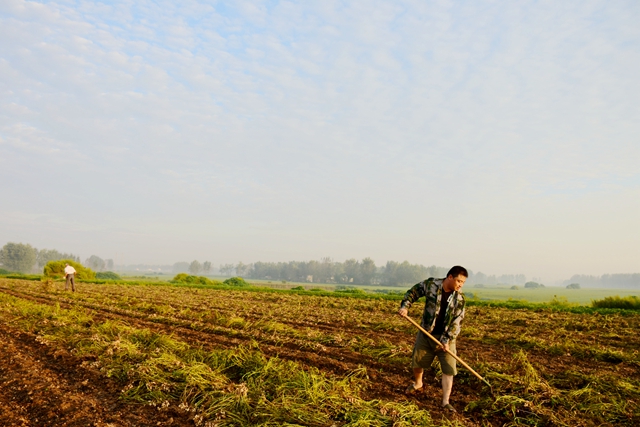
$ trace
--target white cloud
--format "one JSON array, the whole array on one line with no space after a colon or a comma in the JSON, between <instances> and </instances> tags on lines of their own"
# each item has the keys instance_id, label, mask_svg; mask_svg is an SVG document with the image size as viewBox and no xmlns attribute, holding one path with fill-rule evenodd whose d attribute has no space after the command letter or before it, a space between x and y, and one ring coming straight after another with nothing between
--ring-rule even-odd
<instances>
[{"instance_id":1,"label":"white cloud","mask_svg":"<svg viewBox=\"0 0 640 427\"><path fill-rule=\"evenodd\" d=\"M81 215L56 204L49 214L61 218L69 215L81 224L124 230L145 229L145 237L131 252L131 262L158 242L154 232L200 241L187 257L169 248L153 253L164 261L197 256L197 250L217 251L215 256L250 261L269 254L265 246L287 259L332 255L448 264L459 252L480 265L474 269L514 272L513 264L529 275L563 277L569 274L548 259L549 245L579 254L584 235L596 235L598 248L621 242L620 249L596 254L614 266L639 242L625 239L622 230L636 225L637 205L624 212L591 212L591 206L620 202L638 194L639 122L640 10L634 2L614 6L598 1L586 5L527 2L470 3L462 6L448 2L275 3L119 2L108 4L89 2L36 3L13 0L0 5L0 179L18 175L22 181L6 189L16 201L15 209L30 218L41 211L42 182L73 188L84 196ZM575 255L575 271L597 274L594 257ZM32 231L11 238L21 240L42 239L50 226L33 224ZM63 156L83 178L50 162ZM609 230L610 214L621 229L611 233L593 233L593 229ZM248 242L227 255L234 235ZM422 249L432 239L438 239L440 252ZM573 222L578 209L587 222ZM220 241L220 249L210 248L205 242Z\"/></svg>"}]
</instances>

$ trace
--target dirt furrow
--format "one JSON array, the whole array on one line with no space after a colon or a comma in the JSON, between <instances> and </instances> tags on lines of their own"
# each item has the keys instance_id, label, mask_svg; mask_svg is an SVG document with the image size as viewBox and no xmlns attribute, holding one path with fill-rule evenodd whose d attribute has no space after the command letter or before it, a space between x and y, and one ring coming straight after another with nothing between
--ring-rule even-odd
<instances>
[{"instance_id":1,"label":"dirt furrow","mask_svg":"<svg viewBox=\"0 0 640 427\"><path fill-rule=\"evenodd\" d=\"M0 337L3 344L0 348L0 401L3 407L0 411L0 425L13 426L97 426L101 427L130 426L193 426L186 415L172 412L159 412L148 406L128 404L120 400L118 387L116 383L104 377L98 372L82 367L81 361L59 350L55 351L42 342L37 342L34 335L15 330L6 324L0 322Z\"/></svg>"},{"instance_id":2,"label":"dirt furrow","mask_svg":"<svg viewBox=\"0 0 640 427\"><path fill-rule=\"evenodd\" d=\"M280 337L275 333L271 334L253 330L246 331L228 328L215 327L222 329L228 329L223 331L207 330L210 326L206 324L197 325L204 330L194 329L195 322L187 322L180 319L169 318L165 317L167 324L159 315L154 319L149 315L122 309L115 309L89 304L76 303L72 304L52 298L6 289L1 289L6 293L14 296L49 305L59 303L62 308L70 308L77 305L93 310L96 320L119 320L131 326L145 328L179 337L183 341L206 348L232 348L252 342L257 342L262 352L269 356L277 356L281 358L298 361L339 375L343 375L363 365L375 371L383 370L397 374L406 370L384 363L379 362L369 357L345 348L326 345L319 345L311 349L303 349L296 345L295 340Z\"/></svg>"},{"instance_id":3,"label":"dirt furrow","mask_svg":"<svg viewBox=\"0 0 640 427\"><path fill-rule=\"evenodd\" d=\"M290 360L339 376L344 375L362 366L366 367L370 386L364 393L363 398L400 401L407 399L404 392L410 378L408 367L401 367L379 362L364 355L340 348L326 347L322 350L309 350L296 347L294 343L286 342L275 345L267 343L264 334L256 333L231 336L196 330L186 327L161 323L139 317L139 313L135 313L135 317L115 312L113 309L99 310L92 308L96 320L118 320L136 328L146 328L160 333L173 335L193 346L199 346L206 349L223 348L228 349L257 342L262 353L269 357L278 357L285 360ZM424 389L410 398L419 406L438 413L440 409L437 397L440 393L440 386L432 374L431 381L426 382ZM480 387L473 386L459 387L455 393L459 403L464 404L472 400ZM22 294L22 292L3 290L15 296L47 304L60 303L61 307L71 307L71 304L48 298ZM277 340L277 336L273 336L271 340Z\"/></svg>"}]
</instances>

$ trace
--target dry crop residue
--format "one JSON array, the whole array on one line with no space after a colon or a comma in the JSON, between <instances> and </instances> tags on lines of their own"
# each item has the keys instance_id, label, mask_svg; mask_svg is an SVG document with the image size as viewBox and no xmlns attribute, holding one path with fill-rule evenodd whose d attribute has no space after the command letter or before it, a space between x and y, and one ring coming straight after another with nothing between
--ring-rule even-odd
<instances>
[{"instance_id":1,"label":"dry crop residue","mask_svg":"<svg viewBox=\"0 0 640 427\"><path fill-rule=\"evenodd\" d=\"M1 426L95 426L99 427L118 426L181 426L192 425L182 414L159 413L151 407L124 403L119 398L119 388L114 382L91 369L81 366L81 361L69 355L66 351L53 349L42 342L38 342L34 335L16 330L2 322L0 330L0 420Z\"/></svg>"},{"instance_id":2,"label":"dry crop residue","mask_svg":"<svg viewBox=\"0 0 640 427\"><path fill-rule=\"evenodd\" d=\"M640 376L638 360L639 337L629 333L640 326L637 316L595 319L593 315L584 315L470 307L458 345L460 356L490 379L496 392L513 399L494 399L487 396L487 390L468 372L461 368L451 400L461 413L450 417L439 408L440 389L435 370L426 376L424 389L409 398L403 392L410 378L408 366L415 329L395 314L398 304L394 301L302 296L289 294L188 288L80 284L80 292L74 294L56 290L50 293L37 282L0 279L0 292L8 297L44 306L83 310L95 324L113 322L176 337L193 348L214 349L254 346L266 356L289 360L339 378L364 366L367 370L368 385L362 392L362 399L396 402L412 402L430 413L435 425L446 424L453 420L462 425L501 425L519 420L529 420L530 424L551 425L563 422L569 425L634 425L639 421L637 393L632 390L618 400L610 399L605 389L598 389L598 382L634 386ZM49 342L8 310L0 319L0 336L4 345L0 351L0 421L6 425L94 425L99 426L194 425L199 421L175 404L159 410L152 406L127 402L121 399L124 383L91 366L92 357L76 357L71 350ZM571 399L574 394L593 401L593 405L617 411L614 418L580 411ZM608 328L613 323L619 326L615 334ZM414 317L419 316L420 306L411 310Z\"/></svg>"}]
</instances>

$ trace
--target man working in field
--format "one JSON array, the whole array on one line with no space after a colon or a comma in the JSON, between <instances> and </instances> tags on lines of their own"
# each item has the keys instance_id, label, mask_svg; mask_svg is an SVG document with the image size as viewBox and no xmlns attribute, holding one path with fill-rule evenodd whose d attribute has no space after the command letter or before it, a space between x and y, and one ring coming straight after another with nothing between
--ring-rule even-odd
<instances>
[{"instance_id":1,"label":"man working in field","mask_svg":"<svg viewBox=\"0 0 640 427\"><path fill-rule=\"evenodd\" d=\"M453 377L457 374L456 361L446 350L457 355L455 341L460 331L465 312L465 300L463 295L460 291L468 276L467 270L460 266L454 266L449 271L446 278L442 279L430 278L415 285L405 293L398 313L404 317L408 315L408 310L415 301L424 296L426 300L421 326L440 342L439 346L419 330L412 354L412 364L414 380L405 391L409 394L423 387L423 377L424 369L429 369L436 355L439 360L442 371L442 407L452 412L456 412L449 400L453 384Z\"/></svg>"},{"instance_id":2,"label":"man working in field","mask_svg":"<svg viewBox=\"0 0 640 427\"><path fill-rule=\"evenodd\" d=\"M66 280L65 287L65 291L68 290L69 284L71 284L71 288L74 293L75 291L75 277L76 271L74 267L69 265L70 264L66 263L64 271Z\"/></svg>"}]
</instances>

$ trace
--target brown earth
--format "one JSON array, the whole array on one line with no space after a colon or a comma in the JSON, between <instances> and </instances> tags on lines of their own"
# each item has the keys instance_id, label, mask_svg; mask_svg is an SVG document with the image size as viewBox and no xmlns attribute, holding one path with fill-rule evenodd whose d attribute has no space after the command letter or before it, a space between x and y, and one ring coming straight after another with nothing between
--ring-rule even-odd
<instances>
[{"instance_id":1,"label":"brown earth","mask_svg":"<svg viewBox=\"0 0 640 427\"><path fill-rule=\"evenodd\" d=\"M126 403L119 398L122 385L91 368L85 360L37 341L36 335L20 331L0 321L0 426L193 426L194 422L190 415L171 406L161 410L147 405ZM207 348L232 348L255 341L265 355L298 362L331 374L341 376L362 366L367 367L370 387L365 392L364 398L388 401L411 401L429 412L436 423L449 420L468 426L502 425L509 420L498 413L482 419L478 413L463 413L462 408L490 391L468 372L462 368L454 386L451 402L460 410L457 414L444 413L440 405L440 385L433 372L425 375L425 388L407 397L404 392L411 379L408 367L379 361L345 347L323 346L319 349L301 348L290 342L279 343L276 334L241 333L225 334L195 329L186 322L169 325L155 321L153 316L106 307L91 307L93 319L116 319L133 326L171 334L192 345ZM571 369L587 373L608 371L617 376L639 376L638 366L622 363L616 364L576 358L569 355L557 356L549 364L549 353L537 350L528 350L527 356L532 365L543 367L548 374L559 373ZM461 338L458 343L459 355L473 365L475 361L490 360L495 364L509 364L515 349L505 344L497 345ZM71 305L61 298L1 287L0 292L46 304L58 303L63 307ZM411 344L414 337L403 332L378 331L362 329L353 333L380 338L381 333L389 342ZM329 322L316 328L339 328Z\"/></svg>"},{"instance_id":2,"label":"brown earth","mask_svg":"<svg viewBox=\"0 0 640 427\"><path fill-rule=\"evenodd\" d=\"M34 335L16 330L5 324L0 324L0 408L0 425L21 427L34 426L76 426L81 427L94 426L98 427L117 426L185 426L193 425L189 420L187 415L168 411L159 411L149 406L123 403L119 398L120 389L114 381L89 368L82 366L82 361L70 355L65 351L55 350L37 342Z\"/></svg>"}]
</instances>

